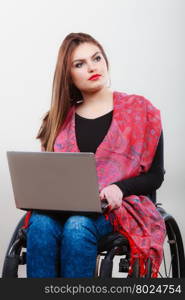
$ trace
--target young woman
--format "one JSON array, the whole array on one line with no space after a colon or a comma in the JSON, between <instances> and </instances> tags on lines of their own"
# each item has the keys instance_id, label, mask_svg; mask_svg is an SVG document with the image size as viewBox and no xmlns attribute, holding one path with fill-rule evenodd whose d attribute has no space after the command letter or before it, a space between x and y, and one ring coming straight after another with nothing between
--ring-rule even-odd
<instances>
[{"instance_id":1,"label":"young woman","mask_svg":"<svg viewBox=\"0 0 185 300\"><path fill-rule=\"evenodd\" d=\"M162 218L147 195L160 187L163 181L163 161L162 128L160 117L160 111L148 100L142 96L136 95L128 95L122 92L112 91L109 86L109 64L103 48L92 36L84 33L70 33L64 40L59 50L53 84L51 108L45 116L37 137L41 140L42 150L47 151L72 152L94 152L96 161L98 180L99 184L100 200L106 199L109 205L109 212L98 217L79 215L46 214L44 213L32 212L27 231L27 277L93 277L95 271L98 241L105 235L117 230L128 238L131 248L131 267L135 259L139 258L141 276L145 273L145 262L149 256L152 261L152 276L156 278L162 258L163 243L165 235L165 225Z\"/></svg>"}]
</instances>

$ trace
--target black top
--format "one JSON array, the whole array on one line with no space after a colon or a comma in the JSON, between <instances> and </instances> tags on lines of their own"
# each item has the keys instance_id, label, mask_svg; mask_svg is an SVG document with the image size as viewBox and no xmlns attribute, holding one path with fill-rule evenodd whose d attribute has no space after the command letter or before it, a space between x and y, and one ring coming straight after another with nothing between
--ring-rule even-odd
<instances>
[{"instance_id":1,"label":"black top","mask_svg":"<svg viewBox=\"0 0 185 300\"><path fill-rule=\"evenodd\" d=\"M124 196L134 195L147 195L158 189L161 185L164 179L163 152L163 133L162 131L152 164L148 172L139 175L134 177L115 182L114 182L123 192ZM78 147L81 152L91 152L95 153L97 148L103 140L110 126L112 120L113 110L108 113L104 115L94 119L89 119L82 117L75 112L75 126L76 136Z\"/></svg>"}]
</instances>

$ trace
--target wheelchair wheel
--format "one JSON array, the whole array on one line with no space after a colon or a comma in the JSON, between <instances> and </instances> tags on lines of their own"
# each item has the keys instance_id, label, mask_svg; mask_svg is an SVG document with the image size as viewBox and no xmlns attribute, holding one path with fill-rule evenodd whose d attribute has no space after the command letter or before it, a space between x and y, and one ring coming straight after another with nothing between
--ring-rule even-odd
<instances>
[{"instance_id":1,"label":"wheelchair wheel","mask_svg":"<svg viewBox=\"0 0 185 300\"><path fill-rule=\"evenodd\" d=\"M2 278L17 278L18 276L18 271L19 265L23 265L26 263L25 256L25 252L21 253L23 246L24 248L26 247L25 238L25 233L23 229L20 228L24 225L25 214L21 219L17 225L15 230L10 241L5 257L5 258L2 271Z\"/></svg>"},{"instance_id":2,"label":"wheelchair wheel","mask_svg":"<svg viewBox=\"0 0 185 300\"><path fill-rule=\"evenodd\" d=\"M166 227L166 236L163 249L163 259L159 272L158 278L184 278L185 276L185 262L184 249L181 234L178 226L174 218L170 215L165 212L164 209L158 207L159 212L161 213L165 221Z\"/></svg>"}]
</instances>

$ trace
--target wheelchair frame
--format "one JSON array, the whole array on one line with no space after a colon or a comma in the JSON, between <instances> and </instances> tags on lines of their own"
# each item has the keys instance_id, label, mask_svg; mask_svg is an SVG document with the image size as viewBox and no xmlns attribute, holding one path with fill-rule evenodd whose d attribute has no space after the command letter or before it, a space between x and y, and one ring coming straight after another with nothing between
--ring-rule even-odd
<instances>
[{"instance_id":1,"label":"wheelchair frame","mask_svg":"<svg viewBox=\"0 0 185 300\"><path fill-rule=\"evenodd\" d=\"M159 277L166 278L170 277L175 278L185 278L185 260L183 242L179 228L175 219L162 208L160 203L156 203L156 190L152 194L148 195L150 197L151 201L155 203L157 209L160 213L164 220L166 225L166 233L167 231L165 242L169 249L169 253L171 257L170 263L167 263L165 251L163 249L163 261L161 265L164 264L164 274L159 270ZM119 264L119 272L128 273L129 266L130 252L128 240L122 235L117 232L109 234L101 239L98 244L98 252L95 272L94 277L111 278L113 274L113 261L115 256L125 256L121 258ZM6 253L2 273L2 278L9 278L18 277L18 266L26 264L26 252L21 250L26 247L26 232L22 227L24 223L25 215L24 215L19 222L13 234ZM139 278L139 263L136 261L133 268L133 272L131 277L135 278ZM148 259L147 266L147 272L144 278L151 278L151 263Z\"/></svg>"}]
</instances>

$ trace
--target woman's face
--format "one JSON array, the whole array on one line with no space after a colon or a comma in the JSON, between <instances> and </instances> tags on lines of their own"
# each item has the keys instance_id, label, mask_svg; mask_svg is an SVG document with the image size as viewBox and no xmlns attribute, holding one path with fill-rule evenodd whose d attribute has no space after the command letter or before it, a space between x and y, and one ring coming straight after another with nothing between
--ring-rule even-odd
<instances>
[{"instance_id":1,"label":"woman's face","mask_svg":"<svg viewBox=\"0 0 185 300\"><path fill-rule=\"evenodd\" d=\"M71 76L73 83L82 93L89 92L94 92L99 90L106 86L109 77L106 62L103 56L99 47L92 43L85 42L76 47L71 56ZM92 76L96 74L101 75L93 80L90 80L91 75Z\"/></svg>"}]
</instances>

